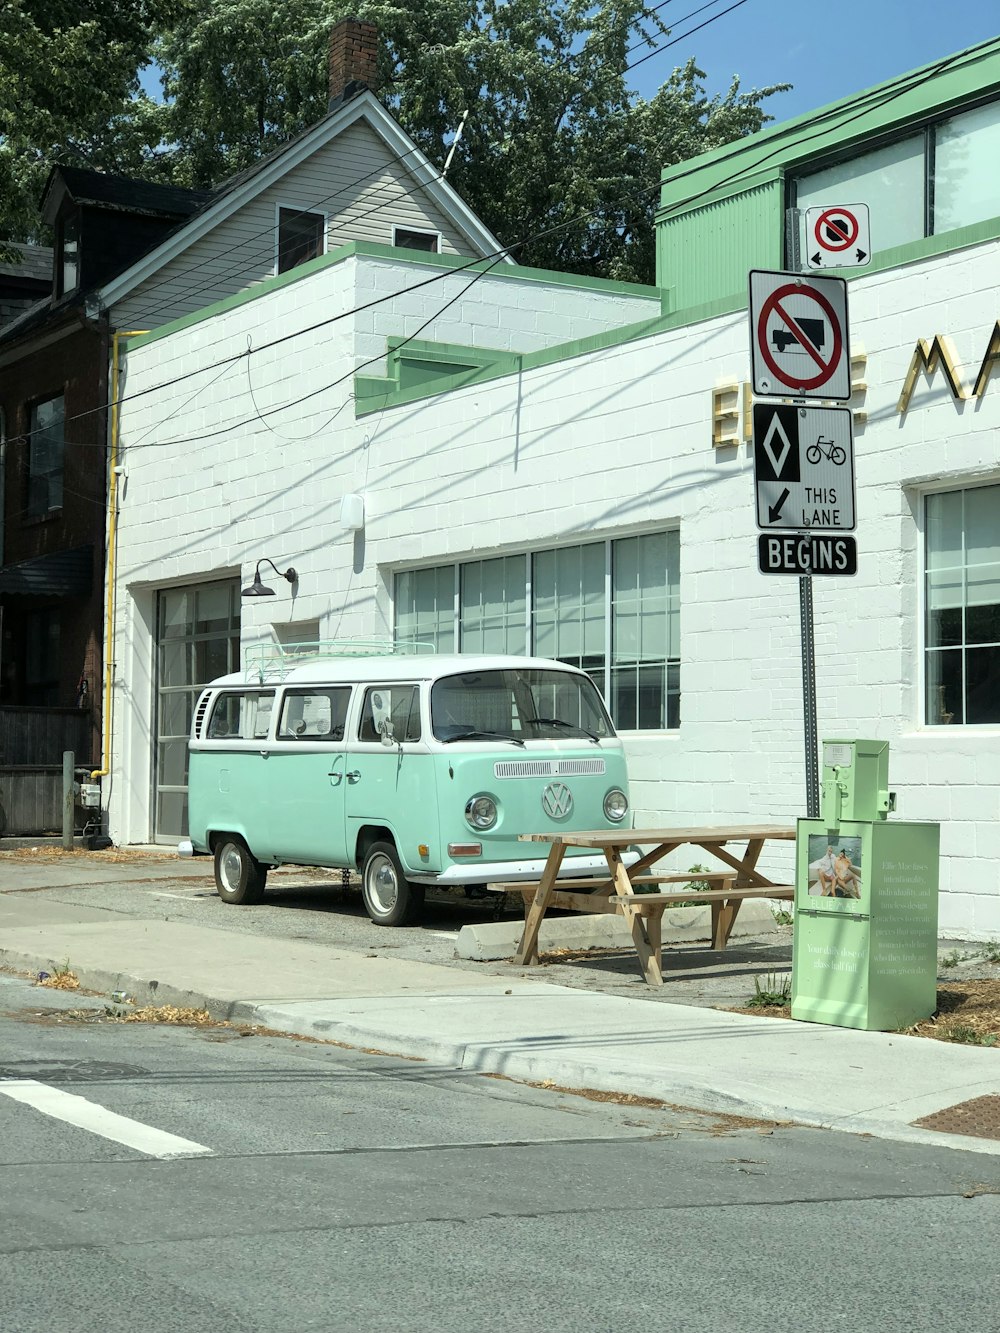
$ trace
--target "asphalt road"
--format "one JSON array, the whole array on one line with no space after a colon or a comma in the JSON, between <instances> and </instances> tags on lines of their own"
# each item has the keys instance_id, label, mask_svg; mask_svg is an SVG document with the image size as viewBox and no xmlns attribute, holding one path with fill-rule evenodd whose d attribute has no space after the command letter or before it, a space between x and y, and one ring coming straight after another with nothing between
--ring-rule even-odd
<instances>
[{"instance_id":1,"label":"asphalt road","mask_svg":"<svg viewBox=\"0 0 1000 1333\"><path fill-rule=\"evenodd\" d=\"M16 1333L274 1333L306 1329L444 1333L517 1329L550 1333L616 1333L641 1327L701 1333L878 1328L884 1333L936 1333L958 1321L969 1330L995 1328L995 1240L1000 1224L1000 1161L982 1156L800 1129L736 1124L687 1110L611 1104L302 1040L239 1035L225 1028L187 1029L107 1022L100 1001L47 991L0 977L0 1156L4 1185L0 1224L0 1328ZM156 1130L170 1138L139 1148L121 1140ZM90 1005L83 1020L66 1012Z\"/></svg>"}]
</instances>

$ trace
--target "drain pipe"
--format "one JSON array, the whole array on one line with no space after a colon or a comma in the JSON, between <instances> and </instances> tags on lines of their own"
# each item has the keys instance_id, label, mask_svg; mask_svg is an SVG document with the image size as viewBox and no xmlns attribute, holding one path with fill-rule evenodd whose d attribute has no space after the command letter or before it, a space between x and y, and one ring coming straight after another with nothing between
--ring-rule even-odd
<instances>
[{"instance_id":1,"label":"drain pipe","mask_svg":"<svg viewBox=\"0 0 1000 1333\"><path fill-rule=\"evenodd\" d=\"M104 648L105 665L102 716L102 767L91 771L92 781L110 774L110 763L113 713L112 692L115 664L113 659L116 601L116 549L118 506L120 407L120 342L141 335L146 330L112 332L112 361L108 505L105 593L106 607Z\"/></svg>"}]
</instances>

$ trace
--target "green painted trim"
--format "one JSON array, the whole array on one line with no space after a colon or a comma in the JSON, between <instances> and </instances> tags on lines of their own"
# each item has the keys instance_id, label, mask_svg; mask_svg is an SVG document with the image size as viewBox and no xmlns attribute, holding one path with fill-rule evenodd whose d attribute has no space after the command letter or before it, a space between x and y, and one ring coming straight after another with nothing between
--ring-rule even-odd
<instances>
[{"instance_id":1,"label":"green painted trim","mask_svg":"<svg viewBox=\"0 0 1000 1333\"><path fill-rule=\"evenodd\" d=\"M266 279L245 290L231 295L187 315L170 322L136 339L127 340L129 347L133 349L156 341L215 317L310 276L324 269L341 263L357 253L357 242L350 242L345 245L285 272Z\"/></svg>"},{"instance_id":2,"label":"green painted trim","mask_svg":"<svg viewBox=\"0 0 1000 1333\"><path fill-rule=\"evenodd\" d=\"M858 94L710 151L688 161L664 169L661 175L660 222L667 211L674 213L743 191L768 176L848 150L851 146L920 121L941 117L961 108L962 104L1000 89L1000 38L995 38L956 54L946 69L932 73L942 62L936 61Z\"/></svg>"},{"instance_id":3,"label":"green painted trim","mask_svg":"<svg viewBox=\"0 0 1000 1333\"><path fill-rule=\"evenodd\" d=\"M955 252L980 244L1000 239L1000 216L981 222L884 250L872 256L872 262L864 268L837 270L834 276L841 276L854 281L865 275L899 267L941 254Z\"/></svg>"},{"instance_id":4,"label":"green painted trim","mask_svg":"<svg viewBox=\"0 0 1000 1333\"><path fill-rule=\"evenodd\" d=\"M471 274L489 272L491 277L516 282L541 283L609 295L622 295L662 303L663 293L655 287L513 265L498 265L493 261L481 260L471 264L466 257L417 252L371 242L351 241L326 254L279 275L267 278L245 290L231 295L179 318L137 338L128 340L129 347L135 348L156 341L258 299L352 257L364 257L426 267L467 271Z\"/></svg>"},{"instance_id":5,"label":"green painted trim","mask_svg":"<svg viewBox=\"0 0 1000 1333\"><path fill-rule=\"evenodd\" d=\"M499 354L493 363L447 377L436 378L429 384L399 389L393 379L355 376L355 417L417 401L473 385L481 384L516 373L552 365L590 353L624 345L681 325L715 317L739 308L738 301L733 307L714 301L701 315L690 311L672 314L591 335L531 353Z\"/></svg>"},{"instance_id":6,"label":"green painted trim","mask_svg":"<svg viewBox=\"0 0 1000 1333\"><path fill-rule=\"evenodd\" d=\"M404 405L474 385L483 384L508 375L545 367L595 352L622 346L680 328L745 311L748 305L748 289L745 285L740 291L699 305L665 313L661 317L571 341L532 353L516 354L498 354L496 363L448 377L441 377L426 385L399 390L392 379L355 376L355 415L359 418L372 412ZM855 270L841 270L836 274L858 280L868 275L1000 239L1000 217L934 237L930 237L882 252L869 266ZM500 358L509 357L511 364L505 366ZM467 356L470 349L453 348Z\"/></svg>"},{"instance_id":7,"label":"green painted trim","mask_svg":"<svg viewBox=\"0 0 1000 1333\"><path fill-rule=\"evenodd\" d=\"M494 368L503 373L511 373L519 365L519 354L450 343L398 337L387 338L387 372L385 376L368 375L355 377L355 398L395 396L415 392L439 391L444 380L453 388L453 381L462 380L471 372Z\"/></svg>"}]
</instances>

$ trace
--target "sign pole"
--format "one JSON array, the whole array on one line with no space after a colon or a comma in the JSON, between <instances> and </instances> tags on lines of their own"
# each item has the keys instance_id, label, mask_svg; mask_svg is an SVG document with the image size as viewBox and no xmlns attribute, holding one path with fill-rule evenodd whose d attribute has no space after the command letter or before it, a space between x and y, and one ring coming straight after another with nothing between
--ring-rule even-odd
<instances>
[{"instance_id":1,"label":"sign pole","mask_svg":"<svg viewBox=\"0 0 1000 1333\"><path fill-rule=\"evenodd\" d=\"M813 575L856 574L857 551L853 532L855 521L853 432L849 404L851 396L847 287L844 278L812 276L802 268L801 213L790 209L786 215L786 252L790 271L749 271L752 390L756 399L753 409L754 483L760 572L798 574L799 589L806 807L809 819L820 817L820 796L813 597ZM813 226L820 263L836 268L868 258L855 243L862 238L862 209L821 208ZM846 259L853 246L859 253Z\"/></svg>"},{"instance_id":2,"label":"sign pole","mask_svg":"<svg viewBox=\"0 0 1000 1333\"><path fill-rule=\"evenodd\" d=\"M818 743L812 575L799 576L799 590L803 707L805 755L806 799L807 817L811 819L819 818L820 812L818 766Z\"/></svg>"}]
</instances>

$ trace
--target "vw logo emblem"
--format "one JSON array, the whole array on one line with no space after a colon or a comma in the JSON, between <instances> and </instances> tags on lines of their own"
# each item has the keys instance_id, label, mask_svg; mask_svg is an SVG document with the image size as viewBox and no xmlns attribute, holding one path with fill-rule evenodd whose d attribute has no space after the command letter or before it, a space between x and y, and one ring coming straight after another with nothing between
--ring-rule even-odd
<instances>
[{"instance_id":1,"label":"vw logo emblem","mask_svg":"<svg viewBox=\"0 0 1000 1333\"><path fill-rule=\"evenodd\" d=\"M547 785L542 793L541 802L544 813L552 819L562 819L567 817L573 809L573 797L569 787L560 782L554 782Z\"/></svg>"}]
</instances>

